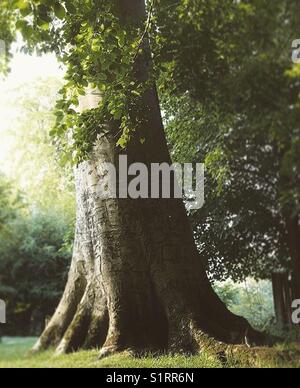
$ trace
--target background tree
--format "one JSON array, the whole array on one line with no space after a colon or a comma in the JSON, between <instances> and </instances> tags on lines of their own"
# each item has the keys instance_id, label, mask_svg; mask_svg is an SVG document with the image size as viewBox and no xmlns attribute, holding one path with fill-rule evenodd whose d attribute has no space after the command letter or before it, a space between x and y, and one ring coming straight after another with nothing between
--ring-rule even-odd
<instances>
[{"instance_id":1,"label":"background tree","mask_svg":"<svg viewBox=\"0 0 300 388\"><path fill-rule=\"evenodd\" d=\"M9 153L13 156L6 161L5 166L6 174L14 177L15 182L26 195L32 208L36 207L46 210L52 208L64 212L71 222L74 217L74 184L71 168L63 163L64 154L60 155L57 151L50 133L57 119L54 113L55 104L58 97L58 92L62 85L61 79L49 78L46 74L44 79L37 80L33 83L26 83L16 89L8 91L4 104L8 107L14 106L14 116L4 134L7 139Z\"/></svg>"},{"instance_id":2,"label":"background tree","mask_svg":"<svg viewBox=\"0 0 300 388\"><path fill-rule=\"evenodd\" d=\"M22 206L22 199L20 194L15 192L11 184L7 178L2 174L0 176L0 228L1 232L5 233L6 226L8 222L15 219L18 211Z\"/></svg>"},{"instance_id":3,"label":"background tree","mask_svg":"<svg viewBox=\"0 0 300 388\"><path fill-rule=\"evenodd\" d=\"M57 93L61 85L59 80L46 77L33 84L26 84L17 90L11 90L6 96L5 105L14 107L14 118L4 135L9 145L10 160L4 164L7 175L15 177L13 182L1 175L0 234L0 296L7 302L8 324L4 327L6 335L39 335L44 328L46 318L52 315L60 299L66 279L71 256L74 222L74 189L68 168L62 168L58 162L55 148L52 143L49 133L55 122L55 116L53 111Z\"/></svg>"},{"instance_id":4,"label":"background tree","mask_svg":"<svg viewBox=\"0 0 300 388\"><path fill-rule=\"evenodd\" d=\"M52 314L61 296L69 267L70 252L65 245L65 237L69 231L67 222L62 219L61 215L53 212L48 214L35 211L34 213L20 213L14 221L5 225L10 234L0 232L1 243L0 252L0 296L7 302L8 324L3 328L5 335L17 335L22 336L39 335L44 327L46 318Z\"/></svg>"},{"instance_id":5,"label":"background tree","mask_svg":"<svg viewBox=\"0 0 300 388\"><path fill-rule=\"evenodd\" d=\"M17 211L21 205L21 198L15 193L14 193L10 184L6 178L0 173L0 234L5 239L10 236L10 231L7 224L16 218ZM0 343L1 341L1 337L2 331L0 331ZM1 284L1 274L0 276L0 286Z\"/></svg>"},{"instance_id":6,"label":"background tree","mask_svg":"<svg viewBox=\"0 0 300 388\"><path fill-rule=\"evenodd\" d=\"M292 292L287 284L287 278L279 283L274 281L277 308L279 309L278 318L285 323L289 322L291 298L297 298L300 272L298 266L300 250L297 244L299 201L299 148L299 69L291 62L291 43L300 32L296 1L276 1L271 4L264 1L241 2L237 5L230 2L212 2L192 1L180 2L160 1L156 14L159 33L153 38L158 67L163 67L160 88L167 120L169 137L176 160L184 160L187 155L195 161L205 161L207 166L207 200L205 208L192 215L200 250L214 277L224 279L229 275L235 279L240 279L250 275L261 278L271 277L272 272L293 270L293 281ZM282 293L287 301L284 306L278 298Z\"/></svg>"}]
</instances>

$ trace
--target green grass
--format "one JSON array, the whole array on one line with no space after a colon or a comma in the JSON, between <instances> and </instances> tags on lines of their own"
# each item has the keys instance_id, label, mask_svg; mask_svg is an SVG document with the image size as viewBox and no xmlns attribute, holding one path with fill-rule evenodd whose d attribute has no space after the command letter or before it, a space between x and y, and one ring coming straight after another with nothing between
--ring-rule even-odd
<instances>
[{"instance_id":1,"label":"green grass","mask_svg":"<svg viewBox=\"0 0 300 388\"><path fill-rule=\"evenodd\" d=\"M143 358L134 358L124 354L116 355L100 361L97 358L98 351L84 351L68 355L55 357L52 351L45 352L37 355L30 355L28 352L36 340L33 338L3 338L0 344L0 368L166 368L170 367L191 368L221 368L225 366L214 356L209 354L204 354L192 357L178 356L164 356L156 358L151 356ZM229 360L226 366L230 368L238 367L260 367L264 368L275 367L300 367L300 359L296 360L294 352L299 352L299 348L282 347L280 350L284 351L290 357L284 360L281 356L276 359L272 356L268 357L268 350L262 360L256 357L249 361L243 361L243 354L239 360L236 356L234 360Z\"/></svg>"},{"instance_id":2,"label":"green grass","mask_svg":"<svg viewBox=\"0 0 300 388\"><path fill-rule=\"evenodd\" d=\"M211 356L206 355L191 357L177 356L173 357L169 356L159 357L135 358L122 354L110 357L101 361L97 360L98 351L83 351L68 355L55 357L51 351L35 355L27 354L36 340L33 338L4 338L0 344L0 368L92 368L158 368L177 367L190 368L194 367L198 368L221 367L221 363Z\"/></svg>"}]
</instances>

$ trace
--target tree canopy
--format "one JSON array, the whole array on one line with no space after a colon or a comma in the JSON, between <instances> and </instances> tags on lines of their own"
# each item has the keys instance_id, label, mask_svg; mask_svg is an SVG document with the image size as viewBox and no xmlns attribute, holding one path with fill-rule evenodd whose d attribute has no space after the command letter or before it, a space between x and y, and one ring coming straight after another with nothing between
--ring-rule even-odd
<instances>
[{"instance_id":1,"label":"tree canopy","mask_svg":"<svg viewBox=\"0 0 300 388\"><path fill-rule=\"evenodd\" d=\"M291 61L291 43L299 33L299 14L296 1L276 1L208 2L196 1L174 2L164 2L166 9L158 7L156 14L158 29L156 40L158 44L157 59L162 64L160 91L166 117L167 130L175 159L179 161L205 161L207 169L206 204L202 210L192 215L200 250L215 278L223 279L229 276L241 280L247 276L270 277L270 272L290 268L291 261L287 243L287 220L299 214L299 138L299 67Z\"/></svg>"}]
</instances>

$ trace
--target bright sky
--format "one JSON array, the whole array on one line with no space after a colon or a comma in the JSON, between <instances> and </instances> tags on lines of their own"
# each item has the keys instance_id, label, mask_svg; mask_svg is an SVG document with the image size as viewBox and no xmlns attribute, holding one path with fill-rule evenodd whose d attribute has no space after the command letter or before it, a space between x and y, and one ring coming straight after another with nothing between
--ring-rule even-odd
<instances>
[{"instance_id":1,"label":"bright sky","mask_svg":"<svg viewBox=\"0 0 300 388\"><path fill-rule=\"evenodd\" d=\"M7 132L13 124L14 117L17 117L17 109L12 102L13 101L14 91L23 84L33 82L44 77L46 78L50 76L59 77L63 77L63 71L60 67L54 55L45 55L41 57L25 55L19 51L16 44L13 50L14 56L11 65L11 72L5 79L0 74L0 170L6 172L6 162L8 161L12 139L7 134Z\"/></svg>"}]
</instances>

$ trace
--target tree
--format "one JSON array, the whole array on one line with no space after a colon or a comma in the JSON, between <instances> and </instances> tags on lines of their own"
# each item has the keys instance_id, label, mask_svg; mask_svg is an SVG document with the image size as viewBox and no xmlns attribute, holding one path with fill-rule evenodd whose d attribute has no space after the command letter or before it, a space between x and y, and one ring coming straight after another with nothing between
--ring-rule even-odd
<instances>
[{"instance_id":1,"label":"tree","mask_svg":"<svg viewBox=\"0 0 300 388\"><path fill-rule=\"evenodd\" d=\"M277 156L267 146L264 132L259 136L253 136L247 122L243 123L232 120L231 116L218 115L218 106L212 111L207 110L200 104L186 97L176 98L168 96L163 102L167 133L173 157L178 163L189 159L195 162L205 161L206 169L206 202L203 208L189 213L202 258L207 265L210 275L214 280L223 281L230 277L235 281L244 281L248 276L260 279L270 278L272 271L288 270L291 266L285 236L285 226L278 205L278 184L279 167Z\"/></svg>"},{"instance_id":2,"label":"tree","mask_svg":"<svg viewBox=\"0 0 300 388\"><path fill-rule=\"evenodd\" d=\"M213 344L220 346L210 338L229 343L263 343L266 337L252 329L246 320L231 313L213 291L198 253L183 202L177 199L163 200L101 199L98 195L94 184L105 171L99 173L98 167L107 162L116 161L119 155L126 153L130 162L156 163L171 162L164 133L157 93L152 77L150 52L146 34L152 17L146 21L145 8L143 0L127 0L107 2L81 1L21 1L14 2L12 12L30 48L37 45L40 50L55 50L68 67L66 78L68 82L62 93L62 99L58 105L58 125L54 136L65 140L63 144L73 154L76 164L77 220L73 258L67 285L58 309L35 347L36 351L56 344L60 353L84 347L102 346L101 356L126 349L144 351L164 349L193 352ZM73 109L79 101L86 109L79 114ZM67 141L71 132L73 136L71 146ZM79 95L86 95L83 102ZM90 84L94 92L88 92Z\"/></svg>"},{"instance_id":3,"label":"tree","mask_svg":"<svg viewBox=\"0 0 300 388\"><path fill-rule=\"evenodd\" d=\"M15 191L11 183L1 172L0 177L0 231L5 234L6 228L7 223L8 223L16 218L18 211L22 206L22 198L20 193Z\"/></svg>"},{"instance_id":4,"label":"tree","mask_svg":"<svg viewBox=\"0 0 300 388\"><path fill-rule=\"evenodd\" d=\"M169 138L173 148L174 155L181 160L188 154L194 161L205 160L207 168L207 199L205 207L191 216L202 256L209 265L211 274L217 279L231 277L239 281L248 275L263 278L271 278L272 272L285 271L283 282L274 282L275 296L282 295L285 300L284 323L290 321L291 298L296 298L299 293L299 250L297 234L299 227L299 160L296 156L299 152L299 68L292 63L290 49L293 37L299 33L299 18L296 1L274 1L270 9L266 1L241 2L237 5L221 2L188 1L177 7L172 6L172 2L164 1L165 12L157 11L159 32L156 55L164 65L161 80L161 93L164 99ZM294 277L292 293L287 284L290 269ZM191 51L190 42L198 42ZM283 303L275 297L276 305ZM181 29L177 28L181 19ZM201 13L202 17L195 17Z\"/></svg>"},{"instance_id":5,"label":"tree","mask_svg":"<svg viewBox=\"0 0 300 388\"><path fill-rule=\"evenodd\" d=\"M71 254L74 223L74 212L73 185L68 173L69 169L62 168L57 162L57 157L49 133L55 122L54 107L57 94L62 83L57 80L46 76L45 80L40 80L32 84L26 84L7 93L5 103L14 107L14 118L11 122L6 134L10 139L10 161L5 163L7 175L14 175L13 183L1 176L0 191L1 195L0 208L0 296L7 302L8 320L2 331L6 335L40 335L44 328L46 319L53 314L62 294L67 276Z\"/></svg>"},{"instance_id":6,"label":"tree","mask_svg":"<svg viewBox=\"0 0 300 388\"><path fill-rule=\"evenodd\" d=\"M39 335L43 331L46 318L53 314L63 291L69 266L70 254L69 250L64 248L64 238L68 231L68 225L59 212L52 211L44 212L36 210L32 213L22 210L18 214L14 220L6 223L6 228L10 233L0 233L0 295L6 302L9 316L7 324L3 328L4 335Z\"/></svg>"},{"instance_id":7,"label":"tree","mask_svg":"<svg viewBox=\"0 0 300 388\"><path fill-rule=\"evenodd\" d=\"M26 83L20 86L17 90L13 89L7 92L5 104L9 107L14 109L14 116L4 134L10 139L9 146L9 152L12 157L5 163L5 170L7 175L14 176L15 183L25 195L31 207L46 211L51 208L66 213L70 223L74 217L74 183L70 166L66 166L60 161L51 137L50 132L54 125L56 118L54 110L58 92L62 85L62 81L45 75L44 79L40 79L33 83ZM31 174L34 169L35 174Z\"/></svg>"},{"instance_id":8,"label":"tree","mask_svg":"<svg viewBox=\"0 0 300 388\"><path fill-rule=\"evenodd\" d=\"M5 245L4 244L5 239L9 237L11 232L10 227L9 229L8 224L16 219L19 210L22 206L22 201L21 197L19 193L14 191L12 185L4 175L0 174L0 237L1 245ZM4 297L2 294L2 289L1 285L2 281L2 277L0 274L0 299ZM1 339L2 330L0 330L0 343ZM0 308L3 308L2 304Z\"/></svg>"},{"instance_id":9,"label":"tree","mask_svg":"<svg viewBox=\"0 0 300 388\"><path fill-rule=\"evenodd\" d=\"M174 159L178 162L185 161L187 157L195 162L206 160L206 200L204 208L189 213L200 253L214 282L223 281L229 278L239 282L249 277L272 280L274 289L274 299L278 324L283 327L291 324L291 305L294 297L289 279L292 266L286 238L287 233L285 223L278 200L280 191L279 184L280 167L278 158L266 140L265 131L253 137L253 127L243 126L240 119L237 123L216 114L218 107L211 112L204 109L204 107L186 97L180 98L168 97L163 103L168 135ZM230 133L222 137L221 133L226 130L227 124L231 128ZM243 146L247 140L247 147Z\"/></svg>"}]
</instances>

